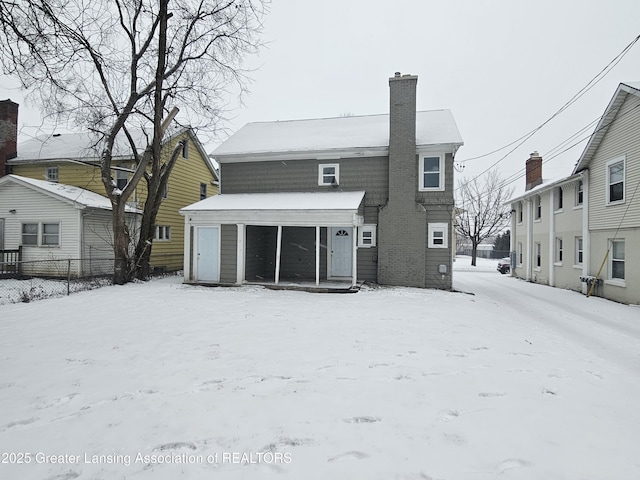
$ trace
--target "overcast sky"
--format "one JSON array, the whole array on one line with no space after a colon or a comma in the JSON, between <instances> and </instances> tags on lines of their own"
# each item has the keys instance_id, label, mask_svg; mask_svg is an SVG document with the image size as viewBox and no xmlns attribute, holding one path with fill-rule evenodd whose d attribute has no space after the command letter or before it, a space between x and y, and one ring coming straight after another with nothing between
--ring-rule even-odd
<instances>
[{"instance_id":1,"label":"overcast sky","mask_svg":"<svg viewBox=\"0 0 640 480\"><path fill-rule=\"evenodd\" d=\"M480 159L464 161L507 145L546 121L601 71L640 34L640 4L639 0L402 0L392 1L370 0L274 0L265 23L264 41L270 42L257 58L248 59L248 64L258 68L243 107L234 110L228 129L231 134L247 122L389 113L388 79L396 71L418 75L418 110L451 108L465 143L455 159L466 166L458 178L474 176L507 154L513 147ZM603 113L619 82L640 81L640 45L635 45L617 66L579 100L498 164L505 178L523 169L530 152L537 150L544 156ZM569 175L585 143L544 163L543 176L549 178ZM22 104L19 121L23 134L30 133L29 125L39 125L39 114ZM23 103L21 92L7 89L9 79L0 76L0 97ZM220 141L205 141L209 151ZM583 138L593 131L593 126L579 137ZM523 178L513 184L521 188Z\"/></svg>"}]
</instances>

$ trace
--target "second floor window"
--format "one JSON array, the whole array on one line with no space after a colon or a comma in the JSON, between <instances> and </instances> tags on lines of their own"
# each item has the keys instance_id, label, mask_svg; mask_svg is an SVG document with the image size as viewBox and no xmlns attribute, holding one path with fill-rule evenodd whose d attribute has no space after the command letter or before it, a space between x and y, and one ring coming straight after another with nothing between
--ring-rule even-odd
<instances>
[{"instance_id":1,"label":"second floor window","mask_svg":"<svg viewBox=\"0 0 640 480\"><path fill-rule=\"evenodd\" d=\"M207 184L205 183L200 183L200 200L203 200L207 198Z\"/></svg>"},{"instance_id":2,"label":"second floor window","mask_svg":"<svg viewBox=\"0 0 640 480\"><path fill-rule=\"evenodd\" d=\"M419 186L419 191L440 191L444 190L444 162L442 156L425 156L420 159Z\"/></svg>"},{"instance_id":3,"label":"second floor window","mask_svg":"<svg viewBox=\"0 0 640 480\"><path fill-rule=\"evenodd\" d=\"M58 168L57 166L55 167L47 167L46 170L46 179L51 182L58 182L59 178L58 177Z\"/></svg>"},{"instance_id":4,"label":"second floor window","mask_svg":"<svg viewBox=\"0 0 640 480\"><path fill-rule=\"evenodd\" d=\"M579 206L583 204L583 198L584 192L583 190L584 186L582 181L579 181L576 188L576 205Z\"/></svg>"},{"instance_id":5,"label":"second floor window","mask_svg":"<svg viewBox=\"0 0 640 480\"><path fill-rule=\"evenodd\" d=\"M157 226L156 227L156 233L155 240L162 241L170 241L171 239L171 226L165 225L159 225Z\"/></svg>"},{"instance_id":6,"label":"second floor window","mask_svg":"<svg viewBox=\"0 0 640 480\"><path fill-rule=\"evenodd\" d=\"M534 199L534 217L536 220L540 220L542 211L541 198L539 195L536 195Z\"/></svg>"},{"instance_id":7,"label":"second floor window","mask_svg":"<svg viewBox=\"0 0 640 480\"><path fill-rule=\"evenodd\" d=\"M625 169L625 165L624 158L618 159L612 161L607 164L607 184L608 188L607 195L607 203L621 202L624 201L624 191Z\"/></svg>"},{"instance_id":8,"label":"second floor window","mask_svg":"<svg viewBox=\"0 0 640 480\"><path fill-rule=\"evenodd\" d=\"M122 191L126 186L128 182L128 176L126 171L118 170L115 171L115 176L116 188Z\"/></svg>"},{"instance_id":9,"label":"second floor window","mask_svg":"<svg viewBox=\"0 0 640 480\"><path fill-rule=\"evenodd\" d=\"M556 201L555 210L559 210L563 209L563 188L559 186L556 190Z\"/></svg>"},{"instance_id":10,"label":"second floor window","mask_svg":"<svg viewBox=\"0 0 640 480\"><path fill-rule=\"evenodd\" d=\"M332 186L339 185L339 164L320 164L318 167L318 186Z\"/></svg>"}]
</instances>

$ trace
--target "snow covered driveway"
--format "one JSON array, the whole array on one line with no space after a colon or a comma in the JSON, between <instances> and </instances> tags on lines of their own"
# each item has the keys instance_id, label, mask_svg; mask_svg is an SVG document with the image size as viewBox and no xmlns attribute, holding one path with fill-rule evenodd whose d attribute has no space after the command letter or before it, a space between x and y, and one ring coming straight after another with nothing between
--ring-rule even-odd
<instances>
[{"instance_id":1,"label":"snow covered driveway","mask_svg":"<svg viewBox=\"0 0 640 480\"><path fill-rule=\"evenodd\" d=\"M315 294L247 288L210 288L183 286L175 279L101 289L30 304L0 305L0 478L46 480L93 479L462 479L591 479L640 477L639 346L639 309L517 281L493 271L471 272L456 272L456 286L477 295L402 288L366 289L357 294Z\"/></svg>"}]
</instances>

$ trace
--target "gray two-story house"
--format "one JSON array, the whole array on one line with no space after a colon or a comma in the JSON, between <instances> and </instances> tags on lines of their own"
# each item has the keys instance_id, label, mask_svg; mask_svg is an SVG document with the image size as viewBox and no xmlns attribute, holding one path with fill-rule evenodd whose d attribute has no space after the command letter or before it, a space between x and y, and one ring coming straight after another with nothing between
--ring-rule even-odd
<instances>
[{"instance_id":1,"label":"gray two-story house","mask_svg":"<svg viewBox=\"0 0 640 480\"><path fill-rule=\"evenodd\" d=\"M185 283L241 284L246 283L325 285L335 282L349 286L365 281L388 285L450 289L451 284L453 217L453 158L463 141L449 110L416 111L417 76L395 74L390 80L390 114L246 124L212 153L220 165L221 194L196 203L180 210L185 217Z\"/></svg>"}]
</instances>

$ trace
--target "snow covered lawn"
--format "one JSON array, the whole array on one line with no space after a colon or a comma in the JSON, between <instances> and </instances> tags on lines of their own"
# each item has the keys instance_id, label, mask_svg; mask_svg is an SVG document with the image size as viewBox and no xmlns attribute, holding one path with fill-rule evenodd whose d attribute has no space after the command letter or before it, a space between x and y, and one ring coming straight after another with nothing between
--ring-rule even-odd
<instances>
[{"instance_id":1,"label":"snow covered lawn","mask_svg":"<svg viewBox=\"0 0 640 480\"><path fill-rule=\"evenodd\" d=\"M247 288L207 288L181 285L176 277L146 283L104 288L29 304L0 305L0 478L28 480L165 479L495 479L640 479L640 382L637 368L640 339L609 332L606 340L636 346L623 357L610 358L604 351L536 323L526 301L510 315L498 315L496 301L479 295L401 288L366 289L356 294L320 294ZM640 309L590 298L610 323L639 324ZM485 275L499 287L513 282L539 288L496 273L493 260L485 274L460 267L459 276ZM582 295L543 287L570 302L584 302ZM575 321L562 312L556 321Z\"/></svg>"}]
</instances>

